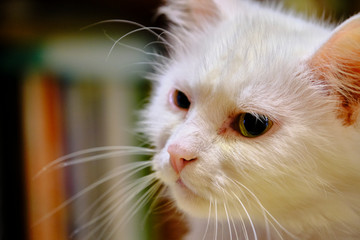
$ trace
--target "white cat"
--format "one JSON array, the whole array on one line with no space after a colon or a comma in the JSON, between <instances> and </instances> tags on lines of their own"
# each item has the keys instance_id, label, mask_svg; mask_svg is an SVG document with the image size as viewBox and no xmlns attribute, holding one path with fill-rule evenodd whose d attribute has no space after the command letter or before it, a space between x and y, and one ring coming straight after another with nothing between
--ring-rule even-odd
<instances>
[{"instance_id":1,"label":"white cat","mask_svg":"<svg viewBox=\"0 0 360 240\"><path fill-rule=\"evenodd\" d=\"M307 21L274 7L265 7L257 3L243 0L169 0L160 10L174 23L170 29L170 59L162 62L163 68L159 69L154 81L154 91L150 102L143 114L142 131L147 135L157 152L153 158L153 168L158 179L167 186L169 196L184 214L189 230L184 239L292 239L331 240L360 239L360 129L358 117L360 100L360 15L355 15L336 28L314 21Z\"/></svg>"}]
</instances>

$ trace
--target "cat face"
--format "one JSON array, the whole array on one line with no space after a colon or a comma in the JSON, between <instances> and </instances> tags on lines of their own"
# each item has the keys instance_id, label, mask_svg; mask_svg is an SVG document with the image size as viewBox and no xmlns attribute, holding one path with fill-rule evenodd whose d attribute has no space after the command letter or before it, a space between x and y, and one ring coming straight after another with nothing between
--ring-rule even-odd
<instances>
[{"instance_id":1,"label":"cat face","mask_svg":"<svg viewBox=\"0 0 360 240\"><path fill-rule=\"evenodd\" d=\"M285 216L302 206L311 205L314 201L334 192L334 188L353 177L348 170L360 165L353 162L356 135L353 127L345 126L343 121L339 119L339 96L328 89L329 85L320 78L317 71L320 67L315 68L316 56L321 53L319 49L330 36L330 32L313 24L306 23L280 13L273 13L256 5L246 4L234 15L221 17L223 12L230 13L231 9L213 9L217 1L199 1L209 3L209 9L203 6L198 12L204 13L203 18L193 20L197 26L188 29L174 27L173 32L178 34L178 38L173 40L174 51L171 59L159 73L152 99L144 114L144 127L158 153L153 158L153 168L160 180L169 188L171 196L178 207L191 215L201 217L230 215L234 217L249 214L253 217L263 217L264 209L277 216ZM186 23L192 18L181 20Z\"/></svg>"}]
</instances>

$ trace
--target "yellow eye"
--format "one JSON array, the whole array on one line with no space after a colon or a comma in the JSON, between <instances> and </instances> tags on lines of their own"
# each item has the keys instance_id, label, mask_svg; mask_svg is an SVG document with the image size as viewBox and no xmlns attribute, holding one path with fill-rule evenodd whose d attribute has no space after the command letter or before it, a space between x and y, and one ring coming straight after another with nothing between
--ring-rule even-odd
<instances>
[{"instance_id":1,"label":"yellow eye","mask_svg":"<svg viewBox=\"0 0 360 240\"><path fill-rule=\"evenodd\" d=\"M267 132L271 127L272 127L273 123L267 116L263 115L254 115L250 113L241 113L238 118L238 129L239 133L246 137L252 138L260 136Z\"/></svg>"}]
</instances>

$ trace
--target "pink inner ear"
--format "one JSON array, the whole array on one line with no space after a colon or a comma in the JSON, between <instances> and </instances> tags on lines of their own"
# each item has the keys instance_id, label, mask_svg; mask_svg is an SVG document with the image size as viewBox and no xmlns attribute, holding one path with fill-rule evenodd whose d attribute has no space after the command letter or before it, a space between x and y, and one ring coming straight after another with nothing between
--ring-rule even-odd
<instances>
[{"instance_id":1,"label":"pink inner ear","mask_svg":"<svg viewBox=\"0 0 360 240\"><path fill-rule=\"evenodd\" d=\"M215 19L218 18L218 14L219 14L217 6L214 4L213 0L190 0L191 4L190 9L192 9L192 13L193 17L197 24L202 24L204 20L205 21L210 21Z\"/></svg>"},{"instance_id":2,"label":"pink inner ear","mask_svg":"<svg viewBox=\"0 0 360 240\"><path fill-rule=\"evenodd\" d=\"M181 26L185 29L202 28L204 25L209 24L219 19L221 10L220 10L218 5L212 0L165 0L166 4L159 9L159 13L167 15L170 21L174 23L179 26Z\"/></svg>"},{"instance_id":3,"label":"pink inner ear","mask_svg":"<svg viewBox=\"0 0 360 240\"><path fill-rule=\"evenodd\" d=\"M360 13L345 22L337 29L335 31L331 37L315 54L311 59L309 63L310 67L314 70L316 78L328 84L333 93L339 97L340 105L338 113L338 118L343 119L343 125L351 125L355 122L360 106L359 101L360 103Z\"/></svg>"}]
</instances>

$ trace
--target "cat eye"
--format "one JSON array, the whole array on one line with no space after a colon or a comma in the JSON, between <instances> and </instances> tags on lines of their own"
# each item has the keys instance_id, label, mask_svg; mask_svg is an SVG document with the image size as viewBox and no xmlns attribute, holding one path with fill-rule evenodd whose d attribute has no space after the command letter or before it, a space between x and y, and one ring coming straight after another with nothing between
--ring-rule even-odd
<instances>
[{"instance_id":1,"label":"cat eye","mask_svg":"<svg viewBox=\"0 0 360 240\"><path fill-rule=\"evenodd\" d=\"M238 117L236 123L237 121L237 125L235 129L236 130L242 135L245 137L252 138L260 136L267 132L271 127L272 127L273 123L267 116L263 115L256 115L249 113L241 113Z\"/></svg>"},{"instance_id":2,"label":"cat eye","mask_svg":"<svg viewBox=\"0 0 360 240\"><path fill-rule=\"evenodd\" d=\"M190 108L191 103L187 96L182 92L178 90L175 90L172 95L172 99L171 99L174 104L179 108L186 110Z\"/></svg>"}]
</instances>

